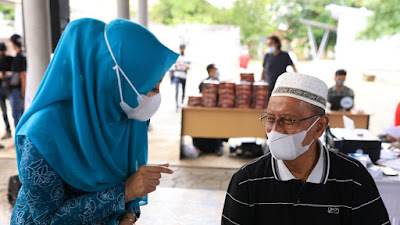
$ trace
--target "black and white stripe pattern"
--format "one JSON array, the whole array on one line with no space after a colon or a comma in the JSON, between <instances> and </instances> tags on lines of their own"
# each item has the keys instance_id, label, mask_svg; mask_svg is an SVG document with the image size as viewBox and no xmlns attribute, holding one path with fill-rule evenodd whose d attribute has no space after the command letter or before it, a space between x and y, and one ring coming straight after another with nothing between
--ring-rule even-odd
<instances>
[{"instance_id":1,"label":"black and white stripe pattern","mask_svg":"<svg viewBox=\"0 0 400 225\"><path fill-rule=\"evenodd\" d=\"M233 176L227 192L222 218L222 225L269 224L333 224L351 224L362 225L389 224L388 214L373 180L364 167L358 162L342 154L323 149L324 158L323 175L320 183L302 183L300 179L281 180L277 165L270 154L261 157L245 165Z\"/></svg>"}]
</instances>

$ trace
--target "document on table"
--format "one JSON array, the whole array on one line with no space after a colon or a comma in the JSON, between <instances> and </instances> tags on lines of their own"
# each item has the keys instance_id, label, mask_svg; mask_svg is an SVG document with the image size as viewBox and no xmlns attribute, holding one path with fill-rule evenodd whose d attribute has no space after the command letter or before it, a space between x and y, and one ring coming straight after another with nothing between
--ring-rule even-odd
<instances>
[{"instance_id":1,"label":"document on table","mask_svg":"<svg viewBox=\"0 0 400 225\"><path fill-rule=\"evenodd\" d=\"M344 128L350 130L354 130L355 128L355 124L353 120L346 116L343 116L343 118Z\"/></svg>"},{"instance_id":2,"label":"document on table","mask_svg":"<svg viewBox=\"0 0 400 225\"><path fill-rule=\"evenodd\" d=\"M378 163L381 165L385 166L390 167L393 169L399 170L400 172L400 158L396 158L398 159L383 160L385 161L381 160Z\"/></svg>"}]
</instances>

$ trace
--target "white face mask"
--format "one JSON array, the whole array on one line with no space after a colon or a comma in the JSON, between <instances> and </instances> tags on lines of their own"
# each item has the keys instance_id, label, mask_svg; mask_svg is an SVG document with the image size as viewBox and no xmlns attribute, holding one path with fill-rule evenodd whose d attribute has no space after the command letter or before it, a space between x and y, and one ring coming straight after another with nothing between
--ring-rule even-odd
<instances>
[{"instance_id":1,"label":"white face mask","mask_svg":"<svg viewBox=\"0 0 400 225\"><path fill-rule=\"evenodd\" d=\"M319 119L319 117L308 129L292 135L284 134L280 133L276 131L267 132L268 138L267 142L270 150L273 157L279 160L292 160L296 158L306 152L314 141L314 138L309 145L301 146L306 136L308 131L314 126Z\"/></svg>"},{"instance_id":2,"label":"white face mask","mask_svg":"<svg viewBox=\"0 0 400 225\"><path fill-rule=\"evenodd\" d=\"M130 119L134 119L140 121L146 121L150 119L157 111L161 103L161 96L159 93L151 97L144 95L140 94L137 90L133 85L117 62L112 51L107 38L106 32L107 24L104 29L104 35L106 42L107 46L114 61L116 65L113 68L116 72L121 101L120 104L121 107L128 117ZM121 72L123 76L137 95L138 106L135 108L133 108L126 103L123 98L121 83L120 72Z\"/></svg>"}]
</instances>

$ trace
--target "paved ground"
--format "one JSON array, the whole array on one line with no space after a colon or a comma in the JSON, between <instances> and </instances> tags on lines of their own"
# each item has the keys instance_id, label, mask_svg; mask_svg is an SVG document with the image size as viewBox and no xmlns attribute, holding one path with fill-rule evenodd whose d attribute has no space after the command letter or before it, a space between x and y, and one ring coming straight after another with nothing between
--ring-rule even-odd
<instances>
[{"instance_id":1,"label":"paved ground","mask_svg":"<svg viewBox=\"0 0 400 225\"><path fill-rule=\"evenodd\" d=\"M196 211L200 210L206 212L208 208L208 218L199 216L194 214L185 218L174 217L166 224L189 224L184 222L195 220L200 222L195 224L218 224L220 213L214 213L222 208L223 202L230 179L236 169L215 169L201 168L179 167L171 167L175 173L171 175L163 175L159 189L154 193L149 196L149 205L143 207L143 217L140 224L146 225L149 224L165 224L158 222L162 215L178 215L169 212L185 211L189 213L190 209ZM17 167L15 159L0 159L0 224L6 224L10 217L12 210L6 199L8 180L10 176L17 174ZM179 208L182 206L189 205L185 203L190 203L189 208ZM156 217L151 217L147 215L161 215ZM167 202L170 202L167 207L165 207ZM203 221L208 221L207 223L203 223Z\"/></svg>"},{"instance_id":2,"label":"paved ground","mask_svg":"<svg viewBox=\"0 0 400 225\"><path fill-rule=\"evenodd\" d=\"M171 187L182 188L197 189L220 190L226 191L227 187L232 176L236 171L236 169L214 169L200 168L178 167L170 167L174 170L174 174L170 175L164 175L161 180L161 187Z\"/></svg>"},{"instance_id":3,"label":"paved ground","mask_svg":"<svg viewBox=\"0 0 400 225\"><path fill-rule=\"evenodd\" d=\"M159 188L154 194L149 195L149 205L142 207L142 216L136 225L217 225L221 224L221 217L224 199L225 199L225 191L215 191L195 189L167 188Z\"/></svg>"}]
</instances>

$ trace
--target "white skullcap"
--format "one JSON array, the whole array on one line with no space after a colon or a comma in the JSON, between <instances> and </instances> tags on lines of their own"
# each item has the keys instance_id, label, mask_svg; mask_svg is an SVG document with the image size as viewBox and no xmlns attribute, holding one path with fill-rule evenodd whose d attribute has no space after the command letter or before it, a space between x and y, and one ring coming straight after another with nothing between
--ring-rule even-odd
<instances>
[{"instance_id":1,"label":"white skullcap","mask_svg":"<svg viewBox=\"0 0 400 225\"><path fill-rule=\"evenodd\" d=\"M315 77L298 73L286 72L278 77L277 81L270 97L277 96L285 96L295 98L307 102L311 104L325 109L327 100L328 88L326 84L321 80Z\"/></svg>"}]
</instances>

